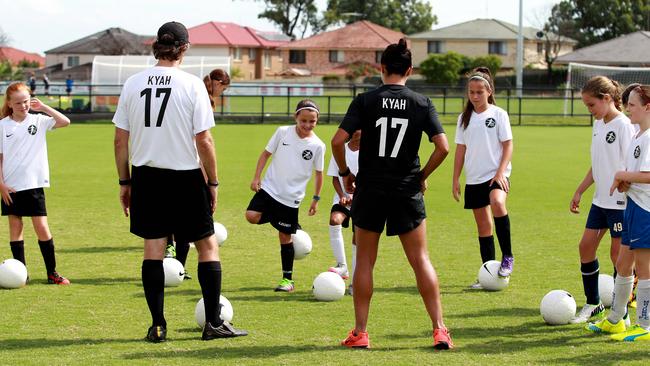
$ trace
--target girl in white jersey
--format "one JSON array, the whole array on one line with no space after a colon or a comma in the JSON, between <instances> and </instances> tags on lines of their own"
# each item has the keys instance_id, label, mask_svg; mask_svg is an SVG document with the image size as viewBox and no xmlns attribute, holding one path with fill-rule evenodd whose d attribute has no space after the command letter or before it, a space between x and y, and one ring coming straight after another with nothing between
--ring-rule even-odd
<instances>
[{"instance_id":1,"label":"girl in white jersey","mask_svg":"<svg viewBox=\"0 0 650 366\"><path fill-rule=\"evenodd\" d=\"M459 116L455 140L457 147L455 155L452 188L454 199L458 202L461 192L459 178L464 166L466 177L464 209L472 209L477 226L482 263L495 259L495 253L492 220L494 215L494 224L502 253L501 265L498 274L503 277L511 276L514 260L511 245L510 222L506 206L506 200L509 189L509 178L511 171L511 159L513 148L511 129L507 112L495 105L493 83L489 69L480 66L470 74L467 87L468 101L463 113ZM476 281L470 288L481 289L480 283Z\"/></svg>"},{"instance_id":2,"label":"girl in white jersey","mask_svg":"<svg viewBox=\"0 0 650 366\"><path fill-rule=\"evenodd\" d=\"M69 285L70 281L57 273L56 266L54 243L48 224L44 192L43 188L50 185L45 131L68 126L71 122L67 117L35 98L30 99L30 90L24 83L14 83L7 88L0 118L0 169L0 190L2 197L2 216L8 216L11 252L14 258L25 264L22 216L32 216L32 222L46 267L48 284ZM29 114L30 109L45 114Z\"/></svg>"},{"instance_id":3,"label":"girl in white jersey","mask_svg":"<svg viewBox=\"0 0 650 366\"><path fill-rule=\"evenodd\" d=\"M327 171L327 175L332 177L332 182L335 192L331 209L329 226L330 242L334 256L337 262L335 266L329 268L328 271L339 274L343 279L348 279L350 273L354 273L356 257L356 242L354 236L354 229L353 227L352 246L352 262L351 271L348 271L345 253L345 249L342 228L348 228L351 215L352 194L346 193L343 184L343 179L339 175L340 170L337 165L334 156L332 156ZM356 175L358 171L358 160L361 134L361 130L357 130L345 145L345 149L346 161L352 174ZM350 284L349 293L352 294L352 284Z\"/></svg>"},{"instance_id":4,"label":"girl in white jersey","mask_svg":"<svg viewBox=\"0 0 650 366\"><path fill-rule=\"evenodd\" d=\"M292 126L283 126L278 128L259 157L256 167L254 178L250 187L255 193L246 211L246 220L253 224L269 223L278 231L281 249L282 279L274 291L279 292L293 292L294 282L292 277L294 256L292 236L299 228L298 219L298 208L305 195L305 189L313 171L315 171L315 189L309 210L310 217L316 214L323 182L323 176L325 145L313 131L317 124L319 113L318 106L312 101L307 99L299 102L296 108L295 115L296 124ZM268 160L272 155L274 156L262 181L261 175Z\"/></svg>"},{"instance_id":5,"label":"girl in white jersey","mask_svg":"<svg viewBox=\"0 0 650 366\"><path fill-rule=\"evenodd\" d=\"M627 108L632 122L639 125L640 129L631 143L626 153L625 160L625 170L617 171L610 189L610 194L614 194L616 190L623 192L627 191L627 206L625 210L623 227L622 244L629 247L634 255L635 268L639 279L637 290L637 324L624 332L611 335L612 339L622 341L650 341L650 190L650 85L637 86L631 93ZM627 288L628 292L622 295L622 301L626 301L630 291L633 278L631 271L625 274L628 283Z\"/></svg>"},{"instance_id":6,"label":"girl in white jersey","mask_svg":"<svg viewBox=\"0 0 650 366\"><path fill-rule=\"evenodd\" d=\"M623 211L625 207L625 196L620 193L609 196L609 187L616 171L622 169L624 162L624 155L634 133L634 129L629 120L621 111L621 87L617 82L603 76L596 76L587 81L582 90L583 102L595 119L592 132L591 157L591 167L577 189L570 203L570 211L577 214L582 194L595 182L595 190L584 232L579 244L581 270L586 303L571 321L573 323L583 323L602 317L604 313L604 307L600 301L598 286L599 266L597 251L600 241L609 228L611 239L610 259L615 266L620 245L623 226Z\"/></svg>"}]
</instances>

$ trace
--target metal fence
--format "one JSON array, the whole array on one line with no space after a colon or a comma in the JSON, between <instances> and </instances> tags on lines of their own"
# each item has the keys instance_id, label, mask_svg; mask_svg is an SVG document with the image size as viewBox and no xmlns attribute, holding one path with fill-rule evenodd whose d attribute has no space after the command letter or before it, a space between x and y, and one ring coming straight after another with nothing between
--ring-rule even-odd
<instances>
[{"instance_id":1,"label":"metal fence","mask_svg":"<svg viewBox=\"0 0 650 366\"><path fill-rule=\"evenodd\" d=\"M317 84L239 83L232 85L217 101L215 116L218 120L245 123L261 123L283 121L292 117L296 105L301 99L308 98L313 100L321 107L320 123L338 123L345 114L354 96L377 87L376 85L362 84L337 85ZM523 88L519 94L515 88L497 90L495 97L497 104L509 113L512 125L590 125L593 119L582 102L579 91L554 88ZM68 113L84 113L84 119L105 119L115 111L122 85L92 85L77 82L68 96L63 84L50 84L49 95L45 96L43 85L37 85L35 94L48 104ZM464 87L447 87L422 84L409 84L410 88L429 97L444 122L453 123L464 108L467 100ZM3 83L0 87L3 93L8 83Z\"/></svg>"}]
</instances>

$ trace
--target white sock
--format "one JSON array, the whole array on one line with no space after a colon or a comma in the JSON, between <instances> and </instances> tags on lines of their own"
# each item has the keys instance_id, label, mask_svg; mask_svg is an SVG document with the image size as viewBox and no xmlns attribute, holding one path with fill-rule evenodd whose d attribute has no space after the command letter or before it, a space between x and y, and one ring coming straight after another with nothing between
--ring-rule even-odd
<instances>
[{"instance_id":1,"label":"white sock","mask_svg":"<svg viewBox=\"0 0 650 366\"><path fill-rule=\"evenodd\" d=\"M637 291L637 324L646 330L650 330L650 314L649 316L650 308L650 279L638 280Z\"/></svg>"},{"instance_id":2,"label":"white sock","mask_svg":"<svg viewBox=\"0 0 650 366\"><path fill-rule=\"evenodd\" d=\"M352 280L353 275L354 277L354 272L356 264L356 256L357 248L356 244L353 243L352 246L352 258L351 273L350 271L351 276L350 279Z\"/></svg>"},{"instance_id":3,"label":"white sock","mask_svg":"<svg viewBox=\"0 0 650 366\"><path fill-rule=\"evenodd\" d=\"M346 263L343 234L342 233L342 225L330 225L329 227L330 239L330 243L332 248L333 254L338 264L346 264Z\"/></svg>"},{"instance_id":4,"label":"white sock","mask_svg":"<svg viewBox=\"0 0 650 366\"><path fill-rule=\"evenodd\" d=\"M634 280L634 276L625 277L618 275L615 280L614 289L614 296L610 313L608 316L608 320L613 324L619 322L625 315L627 311L627 305L632 291Z\"/></svg>"}]
</instances>

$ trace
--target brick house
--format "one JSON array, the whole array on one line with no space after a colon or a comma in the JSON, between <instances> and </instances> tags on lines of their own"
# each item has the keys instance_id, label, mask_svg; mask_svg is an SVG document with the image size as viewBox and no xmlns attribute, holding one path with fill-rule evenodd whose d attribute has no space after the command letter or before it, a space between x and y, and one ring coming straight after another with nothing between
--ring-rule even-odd
<instances>
[{"instance_id":1,"label":"brick house","mask_svg":"<svg viewBox=\"0 0 650 366\"><path fill-rule=\"evenodd\" d=\"M279 47L282 53L284 72L296 75L326 75L330 74L343 75L347 72L347 67L352 64L365 63L378 67L383 50L391 43L395 43L401 38L406 37L403 33L392 30L364 20L353 23L338 29L322 33L300 40L289 43Z\"/></svg>"},{"instance_id":2,"label":"brick house","mask_svg":"<svg viewBox=\"0 0 650 366\"><path fill-rule=\"evenodd\" d=\"M282 56L277 47L289 42L290 38L280 33L260 31L249 27L227 22L216 22L212 21L192 27L188 29L191 46L186 55L191 56L222 56L231 58L231 74L234 69L238 69L242 79L249 80L266 78L279 73L282 69Z\"/></svg>"},{"instance_id":3,"label":"brick house","mask_svg":"<svg viewBox=\"0 0 650 366\"><path fill-rule=\"evenodd\" d=\"M45 58L37 53L31 53L27 52L11 47L0 47L0 61L7 61L11 64L15 66L22 61L25 61L34 63L38 63L39 67L45 65Z\"/></svg>"}]
</instances>

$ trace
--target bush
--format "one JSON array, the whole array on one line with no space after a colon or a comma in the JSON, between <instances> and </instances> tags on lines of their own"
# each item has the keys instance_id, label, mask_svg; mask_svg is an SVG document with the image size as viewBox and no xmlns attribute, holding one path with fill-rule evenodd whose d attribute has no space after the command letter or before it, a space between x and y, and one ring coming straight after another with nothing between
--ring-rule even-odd
<instances>
[{"instance_id":1,"label":"bush","mask_svg":"<svg viewBox=\"0 0 650 366\"><path fill-rule=\"evenodd\" d=\"M451 51L444 54L432 54L420 64L420 71L427 81L431 83L450 85L454 85L458 82L460 72L463 68L463 56L455 52Z\"/></svg>"},{"instance_id":2,"label":"bush","mask_svg":"<svg viewBox=\"0 0 650 366\"><path fill-rule=\"evenodd\" d=\"M350 81L353 81L360 77L372 76L378 74L379 72L375 66L366 62L357 62L348 65L346 75L345 73L345 78Z\"/></svg>"},{"instance_id":3,"label":"bush","mask_svg":"<svg viewBox=\"0 0 650 366\"><path fill-rule=\"evenodd\" d=\"M333 74L327 74L322 77L322 82L325 84L337 84L341 81L341 77L339 75Z\"/></svg>"},{"instance_id":4,"label":"bush","mask_svg":"<svg viewBox=\"0 0 650 366\"><path fill-rule=\"evenodd\" d=\"M471 59L471 65L470 70L476 67L483 66L488 67L494 78L501 67L502 62L500 58L494 55L488 55L486 56L481 56Z\"/></svg>"}]
</instances>

